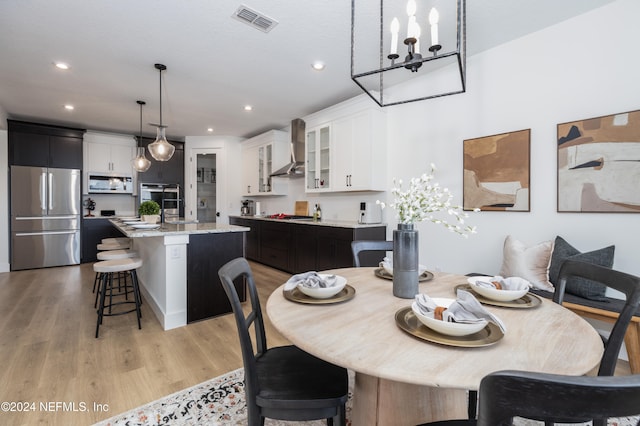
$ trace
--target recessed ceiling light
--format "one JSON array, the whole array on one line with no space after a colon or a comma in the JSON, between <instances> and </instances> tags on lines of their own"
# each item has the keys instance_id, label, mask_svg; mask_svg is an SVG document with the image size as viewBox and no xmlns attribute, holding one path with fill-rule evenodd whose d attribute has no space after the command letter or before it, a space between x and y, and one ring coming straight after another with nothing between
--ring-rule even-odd
<instances>
[{"instance_id":1,"label":"recessed ceiling light","mask_svg":"<svg viewBox=\"0 0 640 426\"><path fill-rule=\"evenodd\" d=\"M213 132L215 130L211 127L210 127L206 130L209 132Z\"/></svg>"},{"instance_id":2,"label":"recessed ceiling light","mask_svg":"<svg viewBox=\"0 0 640 426\"><path fill-rule=\"evenodd\" d=\"M250 105L245 105L244 108L245 111L250 111L254 108Z\"/></svg>"},{"instance_id":3,"label":"recessed ceiling light","mask_svg":"<svg viewBox=\"0 0 640 426\"><path fill-rule=\"evenodd\" d=\"M58 69L64 70L68 70L69 69L69 65L65 63L61 62L56 62L55 65Z\"/></svg>"},{"instance_id":4,"label":"recessed ceiling light","mask_svg":"<svg viewBox=\"0 0 640 426\"><path fill-rule=\"evenodd\" d=\"M73 110L74 110L74 106L69 104L68 104L64 105L64 107L65 109L70 111Z\"/></svg>"},{"instance_id":5,"label":"recessed ceiling light","mask_svg":"<svg viewBox=\"0 0 640 426\"><path fill-rule=\"evenodd\" d=\"M312 68L317 71L319 71L324 70L325 66L324 62L319 61L315 61L315 62L311 64Z\"/></svg>"}]
</instances>

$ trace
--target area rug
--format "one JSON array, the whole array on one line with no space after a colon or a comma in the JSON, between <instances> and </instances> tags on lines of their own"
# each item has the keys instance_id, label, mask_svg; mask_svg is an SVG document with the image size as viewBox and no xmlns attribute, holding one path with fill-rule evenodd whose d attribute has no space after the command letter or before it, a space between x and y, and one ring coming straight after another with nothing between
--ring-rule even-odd
<instances>
[{"instance_id":1,"label":"area rug","mask_svg":"<svg viewBox=\"0 0 640 426\"><path fill-rule=\"evenodd\" d=\"M177 426L225 426L246 425L246 406L244 400L243 368L236 370L160 399L97 423L96 426L162 426L166 425ZM326 421L296 422L287 422L268 419L264 422L266 426L279 426L292 425L317 426L326 425ZM640 416L626 418L610 419L609 426L637 426ZM515 419L514 426L537 426L543 423L521 419ZM347 406L347 424L351 425L349 420L352 400L351 389ZM368 426L366 425L352 425L356 426Z\"/></svg>"}]
</instances>

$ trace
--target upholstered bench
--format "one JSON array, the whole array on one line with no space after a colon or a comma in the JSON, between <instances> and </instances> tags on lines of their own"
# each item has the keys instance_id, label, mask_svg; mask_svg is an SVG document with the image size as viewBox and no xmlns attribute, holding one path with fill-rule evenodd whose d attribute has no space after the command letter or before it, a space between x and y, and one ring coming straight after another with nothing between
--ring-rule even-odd
<instances>
[{"instance_id":1,"label":"upholstered bench","mask_svg":"<svg viewBox=\"0 0 640 426\"><path fill-rule=\"evenodd\" d=\"M563 306L581 316L598 320L609 323L614 323L624 304L623 300L606 297L607 301L599 301L588 299L575 295L566 292L564 296ZM632 374L636 374L640 373L640 308L633 317L625 335L625 344L628 355L630 367ZM531 292L542 297L549 299L553 299L553 293L542 290L532 289Z\"/></svg>"}]
</instances>

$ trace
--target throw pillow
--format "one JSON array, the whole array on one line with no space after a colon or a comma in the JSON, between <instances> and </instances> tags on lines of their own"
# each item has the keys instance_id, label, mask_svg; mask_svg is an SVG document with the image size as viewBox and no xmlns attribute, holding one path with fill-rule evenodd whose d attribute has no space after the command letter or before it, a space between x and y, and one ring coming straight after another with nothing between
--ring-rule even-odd
<instances>
[{"instance_id":1,"label":"throw pillow","mask_svg":"<svg viewBox=\"0 0 640 426\"><path fill-rule=\"evenodd\" d=\"M559 277L559 272L563 262L567 259L571 259L599 265L611 268L613 266L615 247L613 245L589 252L582 253L558 235L555 240L554 249L552 255L549 273L551 283L556 284ZM567 280L566 292L589 299L599 301L609 301L605 296L606 286L595 281L577 277L572 277Z\"/></svg>"},{"instance_id":2,"label":"throw pillow","mask_svg":"<svg viewBox=\"0 0 640 426\"><path fill-rule=\"evenodd\" d=\"M553 248L553 241L547 241L528 247L523 243L508 235L505 240L503 250L503 260L500 275L504 277L512 277L516 276L528 280L534 288L550 291L555 290L549 279L549 268L551 256Z\"/></svg>"}]
</instances>

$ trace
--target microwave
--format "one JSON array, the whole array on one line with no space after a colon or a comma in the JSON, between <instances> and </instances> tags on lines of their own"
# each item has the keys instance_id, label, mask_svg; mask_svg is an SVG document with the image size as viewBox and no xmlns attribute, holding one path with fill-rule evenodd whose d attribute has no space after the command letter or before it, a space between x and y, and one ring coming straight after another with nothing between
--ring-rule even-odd
<instances>
[{"instance_id":1,"label":"microwave","mask_svg":"<svg viewBox=\"0 0 640 426\"><path fill-rule=\"evenodd\" d=\"M122 176L124 175L116 176L107 174L95 173L88 173L88 193L131 194L133 193L133 181L132 176Z\"/></svg>"}]
</instances>

